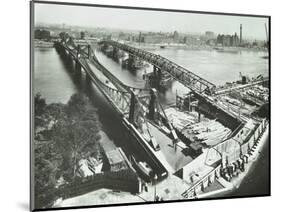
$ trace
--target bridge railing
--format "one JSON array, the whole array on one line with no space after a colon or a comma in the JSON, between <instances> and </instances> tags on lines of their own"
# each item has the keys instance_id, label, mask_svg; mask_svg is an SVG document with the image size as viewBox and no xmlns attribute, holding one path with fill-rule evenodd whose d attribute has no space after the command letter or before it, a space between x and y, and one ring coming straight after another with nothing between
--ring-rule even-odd
<instances>
[{"instance_id":1,"label":"bridge railing","mask_svg":"<svg viewBox=\"0 0 281 212\"><path fill-rule=\"evenodd\" d=\"M82 66L87 73L96 83L104 93L107 97L122 114L126 114L129 112L130 104L130 100L131 96L130 92L118 89L110 86L106 84L106 82L101 81L92 71L84 57L79 57L81 58L76 58L76 59ZM74 46L74 48L69 48L68 46L64 45L64 46L67 50L73 54L73 56L77 55L77 50ZM83 51L79 53L83 54Z\"/></svg>"}]
</instances>

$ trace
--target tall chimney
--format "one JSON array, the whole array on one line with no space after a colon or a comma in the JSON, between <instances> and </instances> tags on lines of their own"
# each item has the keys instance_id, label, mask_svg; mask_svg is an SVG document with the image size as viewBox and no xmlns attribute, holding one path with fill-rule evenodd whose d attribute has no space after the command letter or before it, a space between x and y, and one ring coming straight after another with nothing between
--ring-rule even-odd
<instances>
[{"instance_id":1,"label":"tall chimney","mask_svg":"<svg viewBox=\"0 0 281 212\"><path fill-rule=\"evenodd\" d=\"M242 24L240 24L240 44L242 44Z\"/></svg>"}]
</instances>

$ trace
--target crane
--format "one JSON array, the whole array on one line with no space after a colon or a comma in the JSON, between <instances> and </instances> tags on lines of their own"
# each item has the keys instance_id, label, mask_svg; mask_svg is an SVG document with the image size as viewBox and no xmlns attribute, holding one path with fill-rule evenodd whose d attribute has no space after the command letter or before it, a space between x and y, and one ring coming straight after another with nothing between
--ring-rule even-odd
<instances>
[{"instance_id":1,"label":"crane","mask_svg":"<svg viewBox=\"0 0 281 212\"><path fill-rule=\"evenodd\" d=\"M268 49L269 40L268 35L267 27L266 23L264 24L265 26L266 40L266 45Z\"/></svg>"}]
</instances>

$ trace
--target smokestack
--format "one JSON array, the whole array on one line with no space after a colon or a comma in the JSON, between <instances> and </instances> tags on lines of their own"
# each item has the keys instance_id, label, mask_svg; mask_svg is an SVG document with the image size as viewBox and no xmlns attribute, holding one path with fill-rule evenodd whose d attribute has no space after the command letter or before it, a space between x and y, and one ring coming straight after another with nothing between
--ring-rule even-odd
<instances>
[{"instance_id":1,"label":"smokestack","mask_svg":"<svg viewBox=\"0 0 281 212\"><path fill-rule=\"evenodd\" d=\"M242 24L240 24L240 44L242 44Z\"/></svg>"}]
</instances>

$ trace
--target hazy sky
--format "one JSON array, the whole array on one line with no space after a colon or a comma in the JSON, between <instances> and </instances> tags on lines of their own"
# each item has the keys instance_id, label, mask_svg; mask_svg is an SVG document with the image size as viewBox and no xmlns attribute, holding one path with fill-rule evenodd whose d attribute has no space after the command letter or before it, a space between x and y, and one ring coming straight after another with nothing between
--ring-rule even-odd
<instances>
[{"instance_id":1,"label":"hazy sky","mask_svg":"<svg viewBox=\"0 0 281 212\"><path fill-rule=\"evenodd\" d=\"M253 38L265 40L265 30L264 23L268 23L267 18L253 17L225 16L219 15L196 14L192 13L167 12L159 11L135 10L110 8L88 7L82 6L60 5L43 4L37 3L35 5L35 23L45 23L62 24L83 26L96 27L105 27L125 29L156 31L170 32L176 30L180 32L196 32L203 33L206 31L213 31L217 34L221 33L228 34L239 33L239 29L240 23L243 24L243 37Z\"/></svg>"}]
</instances>

